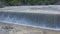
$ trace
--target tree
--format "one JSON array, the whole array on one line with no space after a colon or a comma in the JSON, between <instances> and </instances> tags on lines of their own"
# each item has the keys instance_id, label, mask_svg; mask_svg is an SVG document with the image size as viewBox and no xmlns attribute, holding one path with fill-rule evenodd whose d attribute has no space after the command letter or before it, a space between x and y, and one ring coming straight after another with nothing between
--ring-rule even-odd
<instances>
[{"instance_id":1,"label":"tree","mask_svg":"<svg viewBox=\"0 0 60 34\"><path fill-rule=\"evenodd\" d=\"M46 5L53 4L57 1L60 1L58 0L0 0L2 3L3 1L5 5L11 5L9 6L15 5L13 6L18 5Z\"/></svg>"}]
</instances>

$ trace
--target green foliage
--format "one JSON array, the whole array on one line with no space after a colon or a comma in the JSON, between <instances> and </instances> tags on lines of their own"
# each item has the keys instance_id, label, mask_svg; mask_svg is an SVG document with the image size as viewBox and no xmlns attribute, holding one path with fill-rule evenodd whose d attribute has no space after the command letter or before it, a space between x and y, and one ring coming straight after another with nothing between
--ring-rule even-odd
<instances>
[{"instance_id":1,"label":"green foliage","mask_svg":"<svg viewBox=\"0 0 60 34\"><path fill-rule=\"evenodd\" d=\"M1 1L5 3L5 5L11 5L9 6L15 5L13 6L18 5L45 5L52 4L56 1L54 0L0 0Z\"/></svg>"},{"instance_id":2,"label":"green foliage","mask_svg":"<svg viewBox=\"0 0 60 34\"><path fill-rule=\"evenodd\" d=\"M20 1L14 0L11 1L6 4L9 5L17 5L19 2Z\"/></svg>"}]
</instances>

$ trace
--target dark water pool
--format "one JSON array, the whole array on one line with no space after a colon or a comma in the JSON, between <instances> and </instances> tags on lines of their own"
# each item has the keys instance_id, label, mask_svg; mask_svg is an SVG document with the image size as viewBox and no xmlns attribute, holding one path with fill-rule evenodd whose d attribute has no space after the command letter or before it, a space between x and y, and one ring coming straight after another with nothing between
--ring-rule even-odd
<instances>
[{"instance_id":1,"label":"dark water pool","mask_svg":"<svg viewBox=\"0 0 60 34\"><path fill-rule=\"evenodd\" d=\"M18 13L13 12L15 13L11 12L0 12L0 21L4 21L16 23L29 25L38 26L46 27L53 28L60 28L60 15L54 15L42 14L29 13L20 13L16 12Z\"/></svg>"}]
</instances>

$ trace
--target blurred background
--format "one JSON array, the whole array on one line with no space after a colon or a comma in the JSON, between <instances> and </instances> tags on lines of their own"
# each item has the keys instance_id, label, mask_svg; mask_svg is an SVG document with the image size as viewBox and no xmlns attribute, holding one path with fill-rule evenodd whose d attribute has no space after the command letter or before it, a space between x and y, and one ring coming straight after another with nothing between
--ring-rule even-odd
<instances>
[{"instance_id":1,"label":"blurred background","mask_svg":"<svg viewBox=\"0 0 60 34\"><path fill-rule=\"evenodd\" d=\"M0 5L11 6L15 6L26 5L59 5L60 4L60 0L0 0Z\"/></svg>"}]
</instances>

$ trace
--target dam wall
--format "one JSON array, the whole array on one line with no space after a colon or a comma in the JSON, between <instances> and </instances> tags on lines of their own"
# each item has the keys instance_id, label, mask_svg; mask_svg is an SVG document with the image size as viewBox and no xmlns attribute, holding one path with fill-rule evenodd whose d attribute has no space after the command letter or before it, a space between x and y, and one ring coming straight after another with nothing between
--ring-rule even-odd
<instances>
[{"instance_id":1,"label":"dam wall","mask_svg":"<svg viewBox=\"0 0 60 34\"><path fill-rule=\"evenodd\" d=\"M40 27L39 28L42 27L42 28L55 29L55 30L60 30L60 13L59 13L59 9L58 10L55 8L55 9L49 8L49 6L37 6L35 7L35 6L32 6L32 7L31 6L30 7L27 7L26 5L24 9L24 6L21 7L21 6L16 6L16 7L11 6L11 7L0 8L0 20L1 22L7 22L7 23L16 23L16 24L20 24L21 25L22 24L22 25L27 25L28 26L28 25ZM13 9L13 8L15 8ZM51 6L50 6L51 7ZM18 8L17 8L18 7ZM23 7L23 8L22 7ZM39 8L40 7L40 8ZM53 7L54 8L54 7ZM26 8L26 9L25 9ZM55 10L56 9L56 10Z\"/></svg>"}]
</instances>

